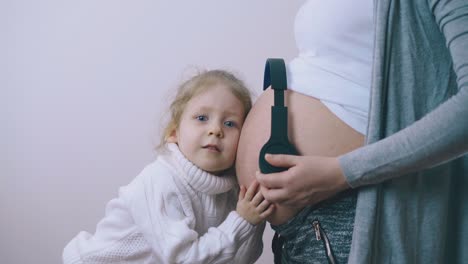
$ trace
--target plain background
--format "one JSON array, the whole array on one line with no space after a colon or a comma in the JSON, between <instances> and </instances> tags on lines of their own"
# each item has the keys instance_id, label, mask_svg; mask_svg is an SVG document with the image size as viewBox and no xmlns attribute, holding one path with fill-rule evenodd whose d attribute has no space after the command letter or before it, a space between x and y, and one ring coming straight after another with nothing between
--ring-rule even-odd
<instances>
[{"instance_id":1,"label":"plain background","mask_svg":"<svg viewBox=\"0 0 468 264\"><path fill-rule=\"evenodd\" d=\"M177 84L198 69L224 68L236 72L257 95L261 92L265 59L269 57L280 57L290 60L296 53L293 31L294 15L304 1L258 0L221 1L217 0L183 1L178 0L164 1L82 0L78 1L55 0L0 0L0 86L0 148L0 262L7 264L60 263L63 246L82 229L94 233L97 222L103 217L106 203L117 195L118 187L129 183L155 156L154 148L158 141L161 119ZM267 226L264 255L257 263L273 263L270 247L271 232Z\"/></svg>"}]
</instances>

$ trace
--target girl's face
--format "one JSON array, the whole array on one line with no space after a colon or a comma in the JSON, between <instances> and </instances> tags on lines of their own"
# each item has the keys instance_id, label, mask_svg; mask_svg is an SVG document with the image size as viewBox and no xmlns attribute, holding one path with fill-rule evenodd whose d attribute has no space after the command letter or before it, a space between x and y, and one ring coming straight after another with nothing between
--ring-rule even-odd
<instances>
[{"instance_id":1,"label":"girl's face","mask_svg":"<svg viewBox=\"0 0 468 264\"><path fill-rule=\"evenodd\" d=\"M203 170L216 174L231 167L234 163L236 155L238 142L242 126L244 121L245 111L242 103L228 88L221 84L216 84L203 92L193 97L187 104L183 112L178 129L168 138L168 142L177 143L181 151L187 159Z\"/></svg>"}]
</instances>

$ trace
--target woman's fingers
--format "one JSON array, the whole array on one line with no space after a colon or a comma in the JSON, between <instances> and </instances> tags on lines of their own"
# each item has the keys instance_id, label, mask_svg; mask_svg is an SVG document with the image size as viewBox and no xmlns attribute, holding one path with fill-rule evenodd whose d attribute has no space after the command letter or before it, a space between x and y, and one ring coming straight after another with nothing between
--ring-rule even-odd
<instances>
[{"instance_id":1,"label":"woman's fingers","mask_svg":"<svg viewBox=\"0 0 468 264\"><path fill-rule=\"evenodd\" d=\"M260 172L256 171L256 178L260 185L268 188L271 189L281 188L285 186L285 180L287 177L287 171L285 171L277 173L272 173L264 174Z\"/></svg>"},{"instance_id":2,"label":"woman's fingers","mask_svg":"<svg viewBox=\"0 0 468 264\"><path fill-rule=\"evenodd\" d=\"M278 155L266 155L266 160L276 166L285 166L289 168L285 171L277 173L263 174L259 172L256 173L256 178L260 184L260 189L265 199L273 203L290 206L312 205L332 195L348 188L349 186L339 164L338 159L334 157L306 156Z\"/></svg>"},{"instance_id":3,"label":"woman's fingers","mask_svg":"<svg viewBox=\"0 0 468 264\"><path fill-rule=\"evenodd\" d=\"M290 198L290 194L284 189L270 189L263 187L265 186L260 186L260 190L263 195L264 199L273 203L281 203Z\"/></svg>"},{"instance_id":4,"label":"woman's fingers","mask_svg":"<svg viewBox=\"0 0 468 264\"><path fill-rule=\"evenodd\" d=\"M276 167L280 167L289 168L296 165L300 156L293 155L279 154L266 154L265 156L265 160L270 164Z\"/></svg>"},{"instance_id":5,"label":"woman's fingers","mask_svg":"<svg viewBox=\"0 0 468 264\"><path fill-rule=\"evenodd\" d=\"M291 174L290 168L298 165L299 160L300 156L289 155L277 154L266 154L265 158L267 162L276 167L281 167L289 169L283 172L263 174L259 172L256 172L256 177L260 185L264 186L270 189L281 188L288 184L288 179L291 177L290 172Z\"/></svg>"}]
</instances>

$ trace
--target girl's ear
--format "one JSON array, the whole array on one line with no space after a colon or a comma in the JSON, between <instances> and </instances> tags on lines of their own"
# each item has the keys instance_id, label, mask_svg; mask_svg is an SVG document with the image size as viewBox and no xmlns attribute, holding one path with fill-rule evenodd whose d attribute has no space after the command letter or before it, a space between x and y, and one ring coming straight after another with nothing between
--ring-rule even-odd
<instances>
[{"instance_id":1,"label":"girl's ear","mask_svg":"<svg viewBox=\"0 0 468 264\"><path fill-rule=\"evenodd\" d=\"M177 137L177 133L176 130L173 130L170 134L166 139L166 142L169 143L178 143Z\"/></svg>"}]
</instances>

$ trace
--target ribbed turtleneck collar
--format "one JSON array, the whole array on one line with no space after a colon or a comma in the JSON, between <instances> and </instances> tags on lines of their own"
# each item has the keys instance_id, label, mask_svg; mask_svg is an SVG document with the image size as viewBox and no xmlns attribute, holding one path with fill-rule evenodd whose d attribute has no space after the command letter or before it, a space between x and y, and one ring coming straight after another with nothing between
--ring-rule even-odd
<instances>
[{"instance_id":1,"label":"ribbed turtleneck collar","mask_svg":"<svg viewBox=\"0 0 468 264\"><path fill-rule=\"evenodd\" d=\"M182 177L190 186L198 191L208 194L217 194L226 192L233 188L237 184L236 179L234 175L227 175L217 176L201 169L187 159L179 149L177 145L173 143L167 144L168 148L173 154L176 160L184 172Z\"/></svg>"}]
</instances>

